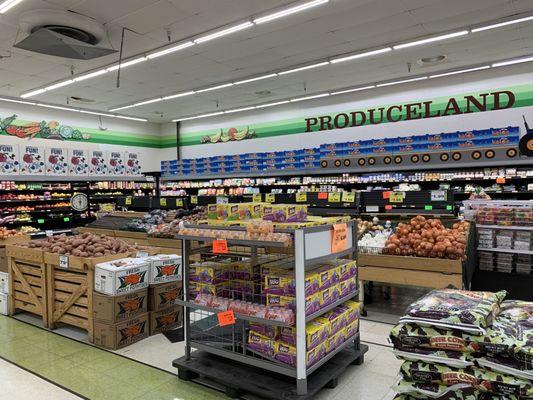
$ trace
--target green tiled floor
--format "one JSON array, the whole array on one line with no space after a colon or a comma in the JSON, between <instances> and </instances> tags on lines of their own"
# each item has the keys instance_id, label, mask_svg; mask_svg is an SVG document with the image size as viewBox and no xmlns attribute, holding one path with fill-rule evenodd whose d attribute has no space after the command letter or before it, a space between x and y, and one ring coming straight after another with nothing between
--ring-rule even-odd
<instances>
[{"instance_id":1,"label":"green tiled floor","mask_svg":"<svg viewBox=\"0 0 533 400\"><path fill-rule=\"evenodd\" d=\"M11 318L0 315L0 356L77 393L92 400L127 400L176 400L208 400L226 398L222 394L195 384L181 381L173 375L108 352L29 325Z\"/></svg>"}]
</instances>

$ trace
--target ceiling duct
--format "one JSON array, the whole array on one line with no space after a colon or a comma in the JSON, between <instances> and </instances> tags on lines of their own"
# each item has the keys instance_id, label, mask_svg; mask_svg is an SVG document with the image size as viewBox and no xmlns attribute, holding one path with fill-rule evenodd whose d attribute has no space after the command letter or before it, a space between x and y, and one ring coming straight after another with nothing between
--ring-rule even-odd
<instances>
[{"instance_id":1,"label":"ceiling duct","mask_svg":"<svg viewBox=\"0 0 533 400\"><path fill-rule=\"evenodd\" d=\"M90 18L71 12L59 10L32 10L21 15L19 20L20 28L29 35L13 47L43 54L66 58L88 60L115 53L113 49L97 46L105 37L105 31L102 25Z\"/></svg>"}]
</instances>

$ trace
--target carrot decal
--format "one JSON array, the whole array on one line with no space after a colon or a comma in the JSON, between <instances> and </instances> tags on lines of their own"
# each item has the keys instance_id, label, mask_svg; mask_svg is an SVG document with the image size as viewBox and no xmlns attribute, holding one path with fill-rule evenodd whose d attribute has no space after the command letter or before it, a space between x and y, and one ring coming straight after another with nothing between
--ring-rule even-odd
<instances>
[{"instance_id":1,"label":"carrot decal","mask_svg":"<svg viewBox=\"0 0 533 400\"><path fill-rule=\"evenodd\" d=\"M119 277L120 282L120 286L119 289L120 289L133 285L137 285L144 282L145 278L146 272L143 272L139 273L135 273L127 275L123 277Z\"/></svg>"},{"instance_id":2,"label":"carrot decal","mask_svg":"<svg viewBox=\"0 0 533 400\"><path fill-rule=\"evenodd\" d=\"M156 318L157 329L158 328L168 326L177 322L178 318L178 312L174 312L174 313L162 316L163 317Z\"/></svg>"},{"instance_id":3,"label":"carrot decal","mask_svg":"<svg viewBox=\"0 0 533 400\"><path fill-rule=\"evenodd\" d=\"M166 277L174 275L178 274L177 273L178 266L176 265L166 265L168 266L163 266L157 267L157 277Z\"/></svg>"},{"instance_id":4,"label":"carrot decal","mask_svg":"<svg viewBox=\"0 0 533 400\"><path fill-rule=\"evenodd\" d=\"M120 330L119 331L121 335L121 341L132 338L140 334L144 333L145 326L146 322L142 322L142 323L131 326L128 327Z\"/></svg>"},{"instance_id":5,"label":"carrot decal","mask_svg":"<svg viewBox=\"0 0 533 400\"><path fill-rule=\"evenodd\" d=\"M163 293L161 293L159 294L160 298L160 302L161 304L165 304L169 302L172 302L177 299L178 294L177 290L172 290L174 291L170 291Z\"/></svg>"},{"instance_id":6,"label":"carrot decal","mask_svg":"<svg viewBox=\"0 0 533 400\"><path fill-rule=\"evenodd\" d=\"M141 309L143 306L144 301L145 297L141 297L143 298L140 298L118 303L120 310L119 314L123 314Z\"/></svg>"}]
</instances>

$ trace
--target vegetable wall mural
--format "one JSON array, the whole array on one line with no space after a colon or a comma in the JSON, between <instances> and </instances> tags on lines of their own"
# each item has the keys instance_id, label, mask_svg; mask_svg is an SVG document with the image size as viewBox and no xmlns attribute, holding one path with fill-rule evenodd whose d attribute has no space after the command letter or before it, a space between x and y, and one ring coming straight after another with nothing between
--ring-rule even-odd
<instances>
[{"instance_id":1,"label":"vegetable wall mural","mask_svg":"<svg viewBox=\"0 0 533 400\"><path fill-rule=\"evenodd\" d=\"M245 128L240 131L233 127L232 127L225 131L221 129L216 133L212 135L206 135L201 137L200 144L217 143L223 143L231 141L240 141L246 139L251 139L257 137L255 131L250 129L249 127Z\"/></svg>"},{"instance_id":2,"label":"vegetable wall mural","mask_svg":"<svg viewBox=\"0 0 533 400\"><path fill-rule=\"evenodd\" d=\"M79 130L67 125L61 125L56 121L45 122L47 121L23 123L15 123L17 116L18 115L14 114L2 119L0 117L0 134L5 134L23 139L27 138L29 139L36 138L56 140L75 140L86 141L90 139L91 135L87 133L84 133Z\"/></svg>"}]
</instances>

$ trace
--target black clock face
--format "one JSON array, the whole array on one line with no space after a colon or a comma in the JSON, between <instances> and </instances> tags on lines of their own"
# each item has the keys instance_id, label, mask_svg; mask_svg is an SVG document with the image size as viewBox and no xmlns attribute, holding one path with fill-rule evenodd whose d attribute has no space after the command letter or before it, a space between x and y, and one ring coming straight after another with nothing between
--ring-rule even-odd
<instances>
[{"instance_id":1,"label":"black clock face","mask_svg":"<svg viewBox=\"0 0 533 400\"><path fill-rule=\"evenodd\" d=\"M83 211L87 209L88 205L88 199L86 194L81 193L77 193L72 196L70 201L71 205L72 208L77 211Z\"/></svg>"}]
</instances>

